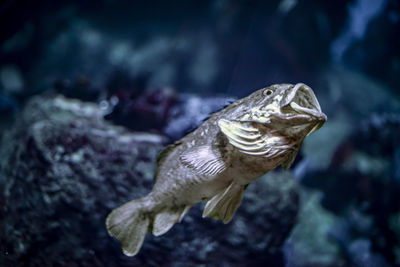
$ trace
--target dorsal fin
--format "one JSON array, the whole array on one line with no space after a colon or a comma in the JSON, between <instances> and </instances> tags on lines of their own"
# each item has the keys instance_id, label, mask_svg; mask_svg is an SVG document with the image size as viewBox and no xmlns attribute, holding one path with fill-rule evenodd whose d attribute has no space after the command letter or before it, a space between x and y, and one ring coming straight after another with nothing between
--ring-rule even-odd
<instances>
[{"instance_id":1,"label":"dorsal fin","mask_svg":"<svg viewBox=\"0 0 400 267\"><path fill-rule=\"evenodd\" d=\"M183 143L181 142L183 141L175 141L175 142L165 147L158 155L156 161L158 167L165 159L173 149Z\"/></svg>"},{"instance_id":2,"label":"dorsal fin","mask_svg":"<svg viewBox=\"0 0 400 267\"><path fill-rule=\"evenodd\" d=\"M160 166L172 151L178 146L182 144L182 141L178 140L180 141L175 141L174 143L167 146L158 154L156 161L157 169L156 167L155 177L156 182L157 180L159 168Z\"/></svg>"}]
</instances>

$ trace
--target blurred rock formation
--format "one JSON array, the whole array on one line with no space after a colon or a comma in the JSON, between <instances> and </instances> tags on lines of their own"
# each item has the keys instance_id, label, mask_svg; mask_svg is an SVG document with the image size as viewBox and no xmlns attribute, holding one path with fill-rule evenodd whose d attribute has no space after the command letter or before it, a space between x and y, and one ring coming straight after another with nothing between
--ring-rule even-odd
<instances>
[{"instance_id":1,"label":"blurred rock formation","mask_svg":"<svg viewBox=\"0 0 400 267\"><path fill-rule=\"evenodd\" d=\"M243 203L233 221L227 225L208 219L201 219L202 204L195 206L183 221L162 237L147 236L141 253L133 258L124 256L117 241L108 236L105 226L105 217L112 209L128 200L147 194L152 187L156 156L166 139L162 135L134 132L115 126L102 119L106 112L100 105L71 100L58 96L38 96L30 100L13 126L4 135L0 151L0 203L0 247L3 254L0 258L0 266L186 266L205 264L211 266L256 265L268 262L276 266L284 263L280 248L295 223L299 203L297 185L289 172L275 172L263 177L249 187L244 195Z\"/></svg>"}]
</instances>

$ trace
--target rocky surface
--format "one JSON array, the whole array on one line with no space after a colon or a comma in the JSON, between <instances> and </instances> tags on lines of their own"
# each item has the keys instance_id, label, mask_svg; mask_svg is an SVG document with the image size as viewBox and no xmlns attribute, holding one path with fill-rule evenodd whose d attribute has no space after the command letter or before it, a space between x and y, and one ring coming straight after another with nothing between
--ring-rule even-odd
<instances>
[{"instance_id":1,"label":"rocky surface","mask_svg":"<svg viewBox=\"0 0 400 267\"><path fill-rule=\"evenodd\" d=\"M330 232L332 228L337 222L339 218L332 213L321 206L320 202L322 197L322 193L316 190L302 188L301 193L301 208L299 213L298 222L287 240L283 249L285 256L287 267L327 266L345 266L346 261L344 256L341 253L340 247L330 236Z\"/></svg>"},{"instance_id":2,"label":"rocky surface","mask_svg":"<svg viewBox=\"0 0 400 267\"><path fill-rule=\"evenodd\" d=\"M400 209L400 180L399 176L400 126L400 115L396 113L373 114L367 119L362 120L337 146L327 167L316 170L308 170L302 181L303 185L322 191L323 195L321 203L324 208L340 218L335 224L331 225L329 232L332 241L339 245L342 253L350 264L356 266L392 266L400 263L399 249L400 237L400 225L396 219Z\"/></svg>"},{"instance_id":3,"label":"rocky surface","mask_svg":"<svg viewBox=\"0 0 400 267\"><path fill-rule=\"evenodd\" d=\"M4 137L1 148L1 166L2 212L1 229L3 233L1 239L2 249L7 256L2 258L7 266L18 263L22 266L29 264L33 266L51 266L57 262L65 266L70 266L75 262L101 262L96 253L105 249L111 243L104 229L104 218L107 212L125 200L145 194L152 183L155 156L162 147L163 136L128 132L122 128L107 124L102 118L104 111L94 104L84 104L78 101L70 101L62 97L51 98L35 97L26 107L13 127ZM141 166L136 169L131 166Z\"/></svg>"},{"instance_id":4,"label":"rocky surface","mask_svg":"<svg viewBox=\"0 0 400 267\"><path fill-rule=\"evenodd\" d=\"M117 241L107 235L104 220L110 210L128 200L145 195L152 187L156 154L161 150L165 138L159 135L144 133L134 133L106 122L103 117L108 111L95 104L84 103L76 100L69 100L63 97L37 96L29 102L13 126L4 134L0 151L0 184L1 188L0 231L1 266L191 266L202 264L209 266L249 266L263 264L278 266L284 264L280 248L295 223L299 204L297 185L289 172L276 172L260 179L247 188L243 203L233 221L227 225L208 219L201 219L202 204L196 205L183 221L162 237L147 236L141 252L134 258L124 256Z\"/></svg>"}]
</instances>

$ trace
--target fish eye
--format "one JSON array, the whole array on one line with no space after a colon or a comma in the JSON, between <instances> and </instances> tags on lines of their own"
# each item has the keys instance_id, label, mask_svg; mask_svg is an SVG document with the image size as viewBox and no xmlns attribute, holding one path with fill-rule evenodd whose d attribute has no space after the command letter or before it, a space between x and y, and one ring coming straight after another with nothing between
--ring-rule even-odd
<instances>
[{"instance_id":1,"label":"fish eye","mask_svg":"<svg viewBox=\"0 0 400 267\"><path fill-rule=\"evenodd\" d=\"M269 96L273 93L273 90L272 89L268 89L264 91L264 95Z\"/></svg>"}]
</instances>

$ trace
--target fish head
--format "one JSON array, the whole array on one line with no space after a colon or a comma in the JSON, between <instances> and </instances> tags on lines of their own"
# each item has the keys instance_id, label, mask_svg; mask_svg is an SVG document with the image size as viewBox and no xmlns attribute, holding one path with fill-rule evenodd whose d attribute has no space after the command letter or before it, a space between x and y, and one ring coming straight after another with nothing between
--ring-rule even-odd
<instances>
[{"instance_id":1,"label":"fish head","mask_svg":"<svg viewBox=\"0 0 400 267\"><path fill-rule=\"evenodd\" d=\"M237 148L239 152L255 157L261 157L270 159L274 159L271 164L275 166L281 163L284 168L287 168L293 160L305 137L318 129L323 125L327 118L322 111L317 99L311 88L302 83L294 84L280 84L274 85L261 89L238 101L230 108L226 109L226 116L218 121L218 125L220 129L228 139L230 144Z\"/></svg>"},{"instance_id":2,"label":"fish head","mask_svg":"<svg viewBox=\"0 0 400 267\"><path fill-rule=\"evenodd\" d=\"M238 120L245 122L255 122L286 135L293 137L303 138L308 135L317 130L325 123L327 117L322 111L319 103L314 93L310 87L302 83L294 84L277 84L259 90L248 96L247 112Z\"/></svg>"}]
</instances>

